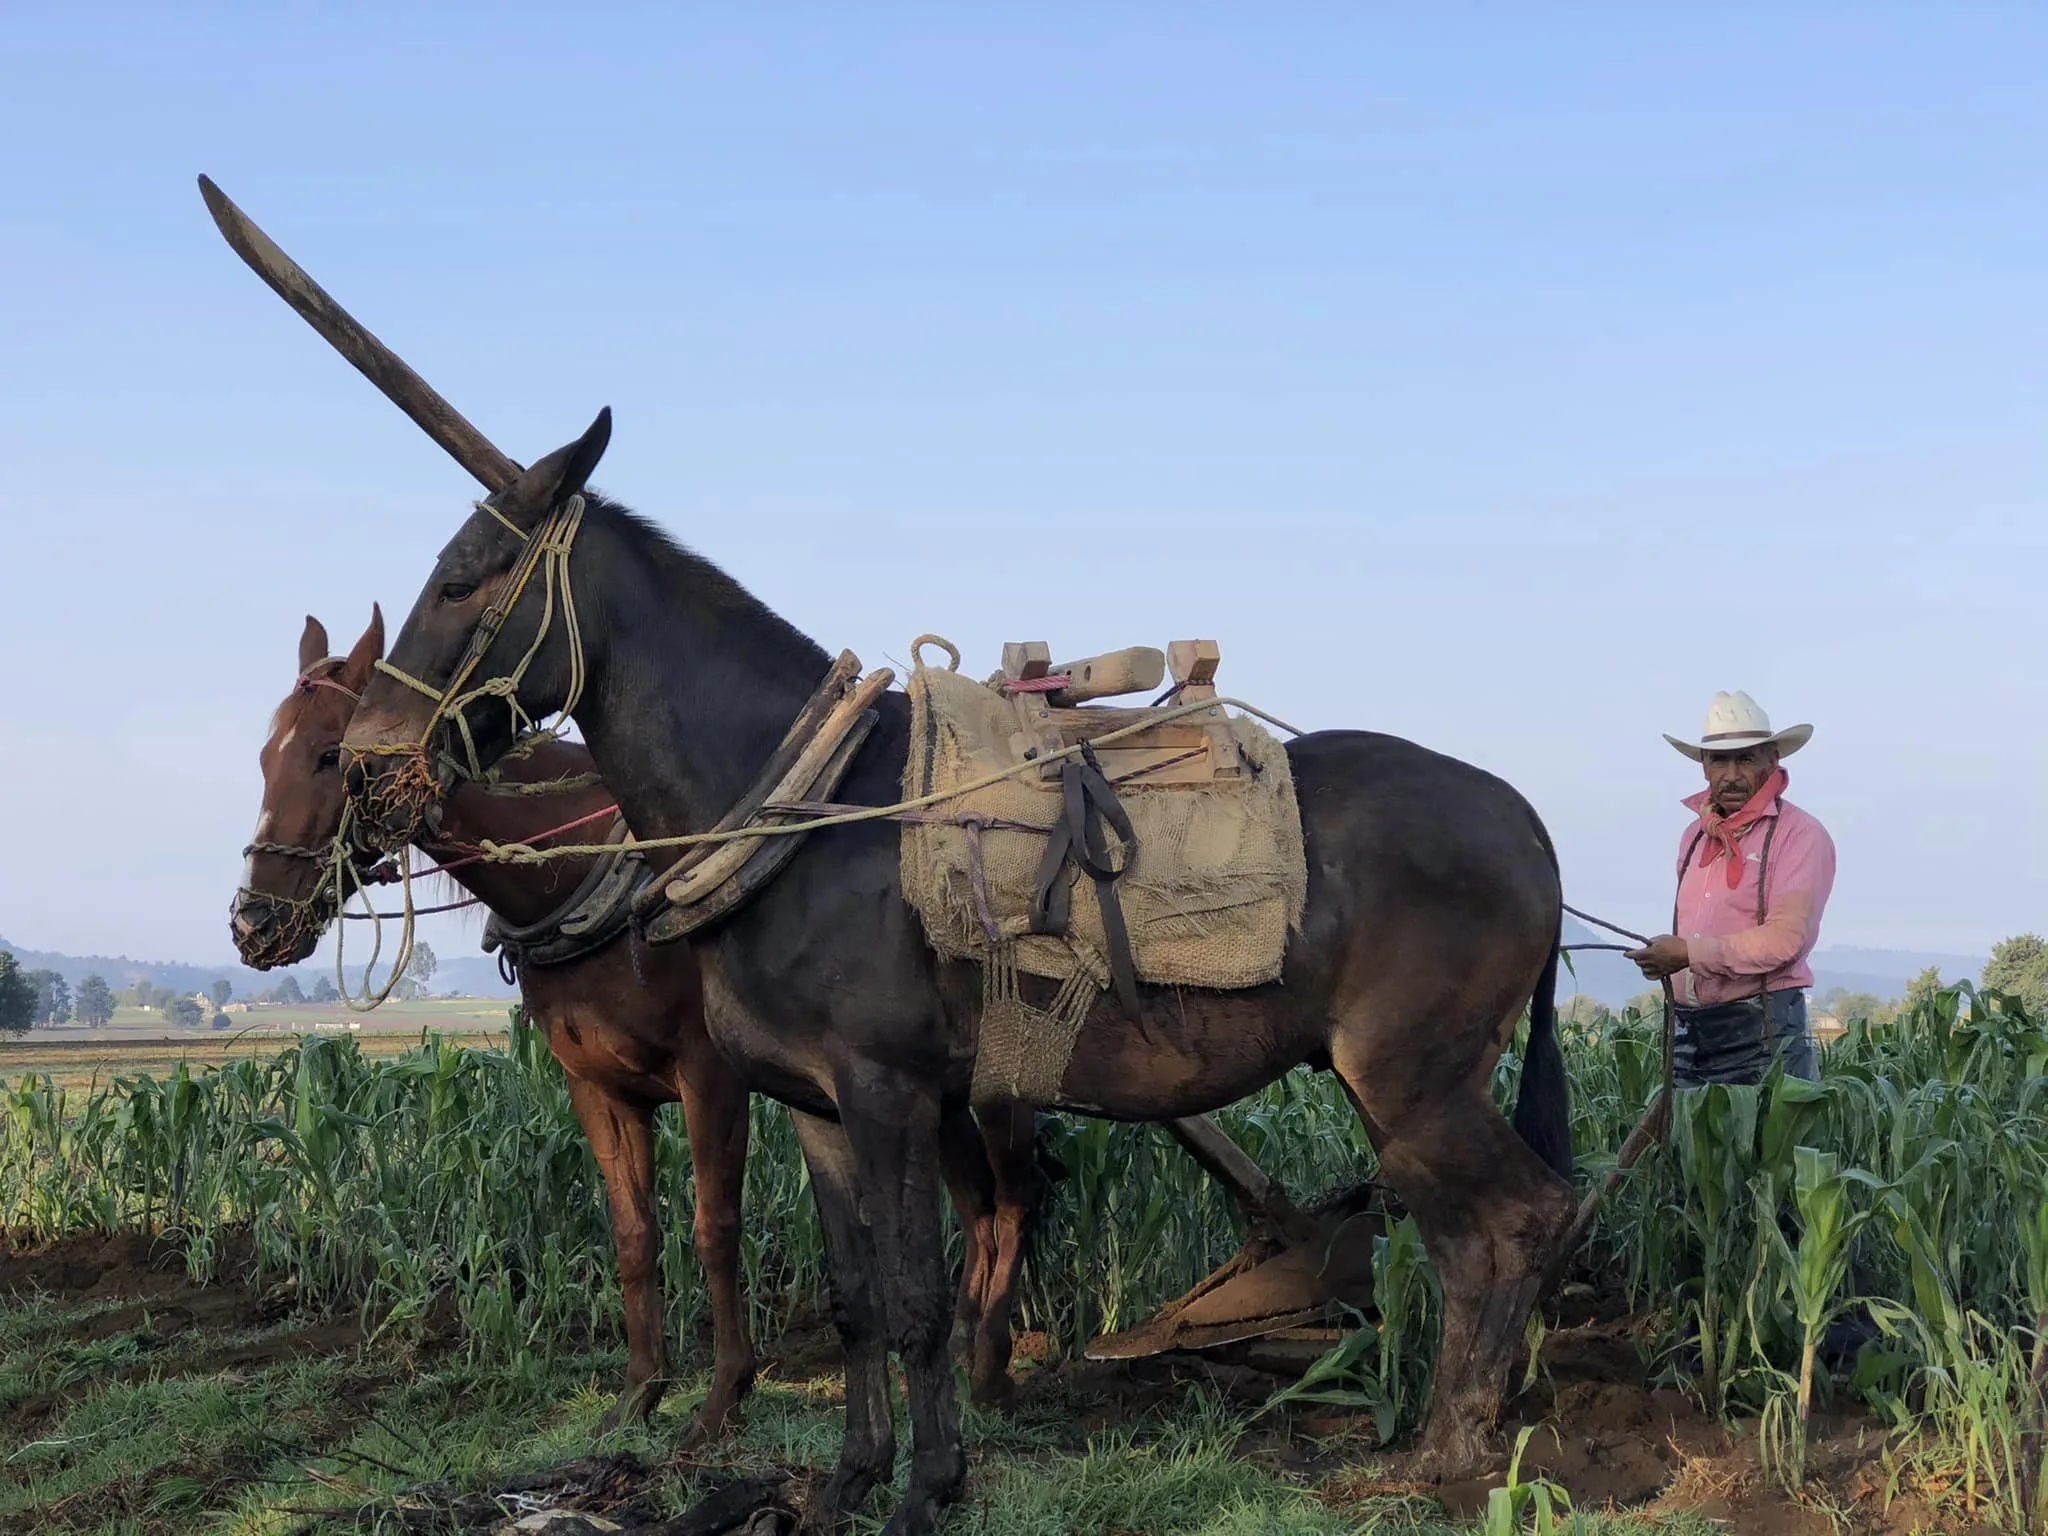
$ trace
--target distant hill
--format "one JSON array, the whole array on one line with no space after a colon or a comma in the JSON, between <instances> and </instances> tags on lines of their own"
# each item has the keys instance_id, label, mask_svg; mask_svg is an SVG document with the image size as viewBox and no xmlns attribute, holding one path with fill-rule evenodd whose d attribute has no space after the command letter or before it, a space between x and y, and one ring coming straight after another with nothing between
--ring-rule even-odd
<instances>
[{"instance_id":1,"label":"distant hill","mask_svg":"<svg viewBox=\"0 0 2048 1536\"><path fill-rule=\"evenodd\" d=\"M1645 991L1649 986L1636 966L1614 951L1594 951L1569 954L1564 958L1571 963L1560 966L1557 988L1559 1001L1583 994L1612 1008L1620 1008L1628 999ZM1611 934L1597 932L1568 915L1563 922L1562 942L1566 944L1626 942Z\"/></svg>"},{"instance_id":2,"label":"distant hill","mask_svg":"<svg viewBox=\"0 0 2048 1536\"><path fill-rule=\"evenodd\" d=\"M264 974L236 964L210 966L99 955L77 956L24 949L0 938L0 948L12 951L23 968L55 970L74 987L85 975L97 973L117 990L147 979L152 985L193 992L206 991L217 978L228 979L237 998L249 998L275 987L286 973L296 976L301 987L309 990L322 975L332 975L327 966L305 965ZM1931 964L1938 967L1944 980L1978 979L1986 957L1834 945L1816 951L1813 960L1817 996L1837 988L1889 998L1903 995L1908 981ZM1616 1009L1649 988L1638 969L1617 952L1595 951L1570 955L1572 966L1560 969L1557 993L1561 1000L1580 993ZM517 995L501 980L494 955L441 957L432 982L433 991L493 998ZM1598 934L1568 916L1563 929L1564 943L1614 942L1612 935ZM350 968L352 987L361 986L361 970Z\"/></svg>"},{"instance_id":3,"label":"distant hill","mask_svg":"<svg viewBox=\"0 0 2048 1536\"><path fill-rule=\"evenodd\" d=\"M1944 982L1978 981L1989 957L1915 951L1870 949L1851 946L1832 946L1818 949L1812 958L1815 980L1815 993L1823 995L1837 988L1852 992L1865 992L1887 999L1903 996L1908 982L1931 965L1937 968Z\"/></svg>"},{"instance_id":4,"label":"distant hill","mask_svg":"<svg viewBox=\"0 0 2048 1536\"><path fill-rule=\"evenodd\" d=\"M296 977L302 989L310 990L320 977L333 975L328 965L304 965L262 973L238 964L205 966L181 962L135 960L125 956L79 956L22 948L0 937L0 949L10 950L23 969L56 971L74 988L87 974L98 974L116 991L142 981L183 992L206 992L217 979L228 979L237 998L250 998L276 987L286 974ZM435 993L452 992L483 997L512 997L517 991L501 981L495 956L478 955L439 959L431 985ZM361 988L361 969L349 968L352 988Z\"/></svg>"},{"instance_id":5,"label":"distant hill","mask_svg":"<svg viewBox=\"0 0 2048 1536\"><path fill-rule=\"evenodd\" d=\"M1876 949L1851 946L1823 946L1811 957L1816 997L1838 988L1888 999L1904 995L1908 981L1931 965L1937 967L1944 981L1977 980L1988 957L1917 951ZM1616 952L1590 952L1571 955L1576 971L1561 969L1558 986L1560 1000L1580 993L1615 1008L1650 988L1638 969ZM1612 935L1595 934L1569 916L1564 923L1564 943L1613 942Z\"/></svg>"}]
</instances>

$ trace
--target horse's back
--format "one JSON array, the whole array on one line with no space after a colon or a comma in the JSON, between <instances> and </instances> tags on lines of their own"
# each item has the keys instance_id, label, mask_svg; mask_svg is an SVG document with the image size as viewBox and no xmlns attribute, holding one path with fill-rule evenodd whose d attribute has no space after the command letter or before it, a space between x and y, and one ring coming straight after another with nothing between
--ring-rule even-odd
<instances>
[{"instance_id":1,"label":"horse's back","mask_svg":"<svg viewBox=\"0 0 2048 1536\"><path fill-rule=\"evenodd\" d=\"M1318 903L1361 901L1373 909L1449 906L1478 921L1524 914L1554 918L1559 892L1554 848L1534 808L1512 785L1488 771L1394 735L1358 730L1330 730L1303 735L1288 743L1309 860L1311 922Z\"/></svg>"}]
</instances>

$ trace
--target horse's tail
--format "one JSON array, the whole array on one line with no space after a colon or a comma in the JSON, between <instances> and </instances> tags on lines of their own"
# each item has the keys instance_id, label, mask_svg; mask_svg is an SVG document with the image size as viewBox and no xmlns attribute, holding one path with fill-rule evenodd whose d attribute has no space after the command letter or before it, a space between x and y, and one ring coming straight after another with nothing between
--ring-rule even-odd
<instances>
[{"instance_id":1,"label":"horse's tail","mask_svg":"<svg viewBox=\"0 0 2048 1536\"><path fill-rule=\"evenodd\" d=\"M1525 1143L1553 1170L1568 1180L1574 1167L1571 1133L1569 1086L1557 1032L1555 995L1561 950L1553 946L1530 1004L1528 1035L1512 1124Z\"/></svg>"}]
</instances>

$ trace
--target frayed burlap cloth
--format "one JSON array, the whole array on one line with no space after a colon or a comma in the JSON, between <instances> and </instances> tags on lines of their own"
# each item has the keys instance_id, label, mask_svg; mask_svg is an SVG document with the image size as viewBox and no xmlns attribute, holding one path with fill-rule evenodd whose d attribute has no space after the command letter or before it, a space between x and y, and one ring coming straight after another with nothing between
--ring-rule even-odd
<instances>
[{"instance_id":1,"label":"frayed burlap cloth","mask_svg":"<svg viewBox=\"0 0 2048 1536\"><path fill-rule=\"evenodd\" d=\"M1034 770L931 807L929 817L902 827L901 877L905 895L922 917L928 940L941 955L983 965L985 997L975 1076L974 1099L1046 1103L1054 1098L1081 1024L1111 980L1102 917L1090 882L1070 865L1062 877L1080 883L1071 896L1068 934L1032 935L1029 917L1037 870L1062 806L1058 780L1046 781ZM1229 990L1277 980L1290 932L1300 925L1306 886L1305 854L1289 761L1280 742L1248 718L1231 720L1253 772L1203 785L1146 786L1140 779L1115 787L1134 824L1140 846L1115 886L1140 980L1158 984ZM949 670L918 665L906 686L914 714L904 793L909 799L972 781L1017 763L1015 709L996 689ZM1020 972L1060 984L1046 1009L1030 1007L1020 995ZM1121 863L1125 854L1111 833L1111 854Z\"/></svg>"}]
</instances>

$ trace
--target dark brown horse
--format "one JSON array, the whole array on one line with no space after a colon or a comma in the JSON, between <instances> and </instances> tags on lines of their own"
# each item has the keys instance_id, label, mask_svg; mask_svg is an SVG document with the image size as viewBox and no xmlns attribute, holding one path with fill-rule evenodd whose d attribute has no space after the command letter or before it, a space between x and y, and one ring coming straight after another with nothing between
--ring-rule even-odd
<instances>
[{"instance_id":1,"label":"dark brown horse","mask_svg":"<svg viewBox=\"0 0 2048 1536\"><path fill-rule=\"evenodd\" d=\"M727 1428L755 1375L756 1361L738 1272L741 1195L747 1140L748 1093L706 1035L698 960L685 946L660 946L633 956L617 930L566 941L560 927L597 860L583 857L539 868L517 868L471 859L450 875L478 897L511 936L523 1006L565 1071L570 1099L605 1179L629 1344L627 1381L604 1427L652 1414L668 1381L654 1176L653 1116L662 1103L683 1105L696 1183L693 1239L711 1303L714 1357L712 1386L689 1431L691 1441ZM381 614L345 658L330 657L325 629L309 616L300 644L298 681L280 706L261 756L265 796L231 922L244 961L264 969L304 960L339 909L327 876L327 858L342 824L346 796L338 763L342 738L384 645ZM953 1129L947 1165L967 1242L960 1302L977 1401L1000 1404L1008 1393L1009 1323L1025 1224L1039 1191L1032 1151L1033 1116L1026 1110L997 1124L992 1170L970 1122ZM524 841L595 816L575 839L602 840L613 801L582 747L546 740L502 764L500 784L464 784L441 808L438 831L419 840L420 850L443 862L459 859L481 839Z\"/></svg>"},{"instance_id":2,"label":"dark brown horse","mask_svg":"<svg viewBox=\"0 0 2048 1536\"><path fill-rule=\"evenodd\" d=\"M1289 745L1309 860L1306 916L1279 983L1230 993L1144 987L1139 1018L1104 1004L1084 1024L1056 1102L1073 1111L1128 1120L1163 1121L1231 1103L1303 1063L1336 1071L1354 1101L1390 1183L1417 1218L1443 1290L1443 1337L1422 1459L1439 1470L1467 1469L1483 1454L1515 1347L1571 1213L1566 1093L1551 1007L1562 899L1553 848L1534 810L1505 782L1388 735L1332 730ZM447 544L349 731L350 779L379 842L394 847L415 835L458 747L452 715L486 763L515 736L506 691L535 719L563 707L584 679L574 717L633 828L652 839L710 826L745 793L828 668L827 654L713 566L584 486L609 440L608 412L581 438L521 472L501 459L472 467L498 488ZM893 1344L906 1366L914 1437L911 1481L887 1531L926 1532L962 1489L966 1468L950 1371L938 1187L942 1126L967 1104L982 991L975 968L938 960L901 892L897 827L880 819L812 832L772 884L693 943L702 960L710 1033L749 1085L791 1105L821 1211L847 1363L847 1432L824 1507L851 1510L895 1463L885 1356ZM908 703L892 693L837 798L876 807L897 801L908 755ZM583 511L561 575L580 621L574 632L536 579L514 594L514 572L565 533L561 516L581 496ZM1534 995L1517 1135L1491 1103L1488 1075ZM451 679L473 661L464 692L490 681L500 690L448 708Z\"/></svg>"}]
</instances>

